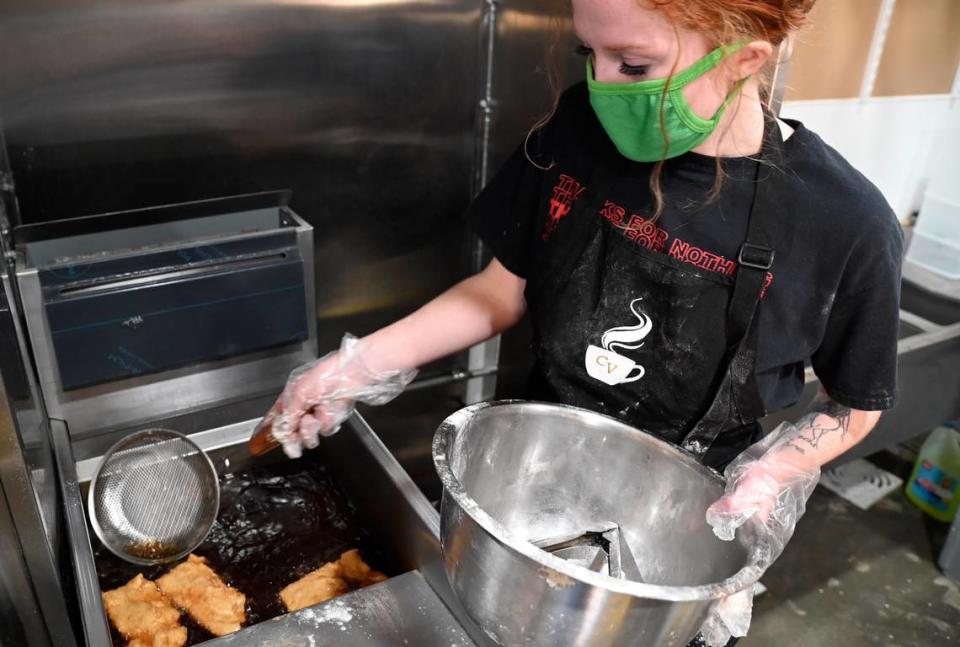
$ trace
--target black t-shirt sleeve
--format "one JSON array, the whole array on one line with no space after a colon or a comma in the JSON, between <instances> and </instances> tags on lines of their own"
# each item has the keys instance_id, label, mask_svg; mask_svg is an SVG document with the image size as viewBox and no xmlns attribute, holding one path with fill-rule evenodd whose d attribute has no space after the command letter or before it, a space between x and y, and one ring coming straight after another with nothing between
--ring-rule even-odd
<instances>
[{"instance_id":1,"label":"black t-shirt sleeve","mask_svg":"<svg viewBox=\"0 0 960 647\"><path fill-rule=\"evenodd\" d=\"M470 226L502 265L515 274L523 278L527 277L530 253L538 230L537 220L542 173L528 158L523 143L513 153L468 208L466 216Z\"/></svg>"},{"instance_id":2,"label":"black t-shirt sleeve","mask_svg":"<svg viewBox=\"0 0 960 647\"><path fill-rule=\"evenodd\" d=\"M868 201L869 209L879 210L866 216L862 230L863 234L851 249L831 308L822 342L812 358L813 368L830 397L841 404L860 410L884 410L893 407L897 396L897 353L901 270L903 250L903 234L898 222L884 200L877 194L877 199Z\"/></svg>"},{"instance_id":3,"label":"black t-shirt sleeve","mask_svg":"<svg viewBox=\"0 0 960 647\"><path fill-rule=\"evenodd\" d=\"M551 170L568 150L577 150L582 144L579 138L585 116L590 110L585 82L570 87L560 96L555 111L545 125L533 131L516 149L468 208L466 216L470 226L503 265L516 275L527 279L532 257L541 240L546 222L546 207L543 189Z\"/></svg>"}]
</instances>

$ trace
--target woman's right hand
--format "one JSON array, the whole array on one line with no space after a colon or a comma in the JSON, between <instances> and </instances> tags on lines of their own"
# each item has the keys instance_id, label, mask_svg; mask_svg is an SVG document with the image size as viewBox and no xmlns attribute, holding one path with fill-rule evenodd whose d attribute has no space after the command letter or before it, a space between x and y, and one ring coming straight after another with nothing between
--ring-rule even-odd
<instances>
[{"instance_id":1,"label":"woman's right hand","mask_svg":"<svg viewBox=\"0 0 960 647\"><path fill-rule=\"evenodd\" d=\"M320 436L333 435L354 411L356 401L374 405L384 404L400 394L416 374L417 370L374 371L366 358L367 344L351 335L345 335L339 350L295 369L290 375L282 393L258 426L258 430L270 424L272 438L280 443L288 457L297 458L302 454L303 447L312 448L318 444Z\"/></svg>"},{"instance_id":2,"label":"woman's right hand","mask_svg":"<svg viewBox=\"0 0 960 647\"><path fill-rule=\"evenodd\" d=\"M408 316L360 340L348 335L344 337L340 350L292 371L283 392L256 430L272 425L272 435L290 457L300 456L303 448L316 446L319 436L333 434L353 412L355 403L382 404L397 396L415 376L417 370L404 368L420 366L460 351L492 337L513 325L522 317L526 307L524 296L525 281L493 258L483 271L460 282Z\"/></svg>"}]
</instances>

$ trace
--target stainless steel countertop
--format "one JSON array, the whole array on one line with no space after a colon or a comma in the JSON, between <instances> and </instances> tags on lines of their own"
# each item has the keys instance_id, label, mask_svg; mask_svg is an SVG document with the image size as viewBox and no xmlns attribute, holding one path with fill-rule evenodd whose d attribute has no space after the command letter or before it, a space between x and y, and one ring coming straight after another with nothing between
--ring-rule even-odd
<instances>
[{"instance_id":1,"label":"stainless steel countertop","mask_svg":"<svg viewBox=\"0 0 960 647\"><path fill-rule=\"evenodd\" d=\"M395 647L405 645L417 647L472 647L474 643L465 632L418 571L411 571L381 583L342 596L323 604L285 615L252 626L241 632L202 643L211 647L314 647L336 644L347 644L353 647Z\"/></svg>"}]
</instances>

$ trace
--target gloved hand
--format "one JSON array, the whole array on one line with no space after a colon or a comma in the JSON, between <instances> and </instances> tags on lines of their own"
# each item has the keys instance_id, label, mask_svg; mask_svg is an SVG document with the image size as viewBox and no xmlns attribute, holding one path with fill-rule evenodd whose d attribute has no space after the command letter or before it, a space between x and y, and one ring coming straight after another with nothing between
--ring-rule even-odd
<instances>
[{"instance_id":1,"label":"gloved hand","mask_svg":"<svg viewBox=\"0 0 960 647\"><path fill-rule=\"evenodd\" d=\"M271 434L282 446L288 457L295 458L301 456L303 447L314 448L319 443L318 436L331 436L354 411L356 401L374 405L385 404L401 393L417 374L416 369L383 371L371 370L368 365L368 347L364 342L348 334L343 337L340 349L292 371L279 398L258 426L258 430L268 424L272 426Z\"/></svg>"},{"instance_id":2,"label":"gloved hand","mask_svg":"<svg viewBox=\"0 0 960 647\"><path fill-rule=\"evenodd\" d=\"M740 637L745 636L749 628L752 615L752 603L754 592L754 586L750 586L742 591L720 599L715 602L707 619L700 629L700 635L704 643L710 647L725 647L733 636Z\"/></svg>"},{"instance_id":3,"label":"gloved hand","mask_svg":"<svg viewBox=\"0 0 960 647\"><path fill-rule=\"evenodd\" d=\"M806 503L817 484L820 474L819 466L811 466L786 445L797 436L798 428L785 421L760 441L749 447L725 468L726 481L725 494L707 509L706 519L721 540L734 540L735 531L752 517L757 518L757 544L760 574L776 560L793 534L797 522L805 511ZM701 631L708 645L715 647L725 645L731 636L743 637L749 627L752 608L753 586L716 602Z\"/></svg>"}]
</instances>

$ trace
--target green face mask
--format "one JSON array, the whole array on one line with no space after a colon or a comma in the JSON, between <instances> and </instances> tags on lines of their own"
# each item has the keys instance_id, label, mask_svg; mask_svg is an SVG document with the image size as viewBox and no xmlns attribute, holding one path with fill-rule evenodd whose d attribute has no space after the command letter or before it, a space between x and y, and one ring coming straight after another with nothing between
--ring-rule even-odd
<instances>
[{"instance_id":1,"label":"green face mask","mask_svg":"<svg viewBox=\"0 0 960 647\"><path fill-rule=\"evenodd\" d=\"M711 119L704 119L693 112L683 94L684 87L714 68L728 55L744 46L739 44L717 48L692 65L673 76L668 91L664 94L667 78L628 83L605 83L594 80L591 56L587 60L587 81L591 105L606 132L622 155L636 162L650 162L682 155L699 145L715 130L725 109L742 86L743 81L738 83ZM666 129L661 131L660 116L661 100L663 104L663 120Z\"/></svg>"}]
</instances>

